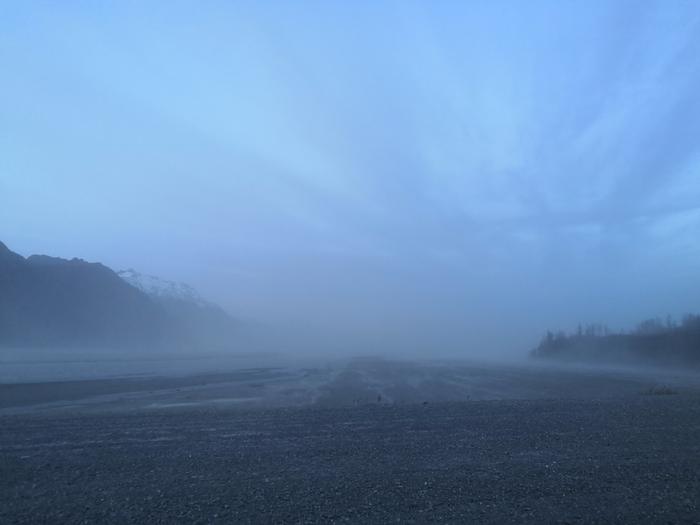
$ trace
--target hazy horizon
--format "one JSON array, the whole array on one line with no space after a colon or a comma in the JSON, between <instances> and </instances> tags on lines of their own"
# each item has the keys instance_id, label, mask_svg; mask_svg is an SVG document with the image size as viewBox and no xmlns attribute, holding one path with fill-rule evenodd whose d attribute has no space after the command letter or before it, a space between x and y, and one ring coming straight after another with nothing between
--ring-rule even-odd
<instances>
[{"instance_id":1,"label":"hazy horizon","mask_svg":"<svg viewBox=\"0 0 700 525\"><path fill-rule=\"evenodd\" d=\"M619 330L649 317L699 312L700 154L700 3L688 1L612 2L378 3L259 5L244 2L199 4L153 2L102 5L25 2L0 7L0 98L0 241L24 256L38 253L101 262L116 270L127 268L190 284L239 319L300 335L299 342L357 347L359 353L463 349L465 357L524 354L547 329L572 329L579 323L603 322Z\"/></svg>"}]
</instances>

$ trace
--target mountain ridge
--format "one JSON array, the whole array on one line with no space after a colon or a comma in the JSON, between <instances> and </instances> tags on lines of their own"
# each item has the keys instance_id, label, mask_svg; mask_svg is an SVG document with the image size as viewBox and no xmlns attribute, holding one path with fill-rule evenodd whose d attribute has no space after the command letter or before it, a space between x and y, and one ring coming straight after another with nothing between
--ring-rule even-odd
<instances>
[{"instance_id":1,"label":"mountain ridge","mask_svg":"<svg viewBox=\"0 0 700 525\"><path fill-rule=\"evenodd\" d=\"M101 263L84 261L78 258L66 259L44 255L32 255L26 258L10 250L4 243L0 242L0 346L23 347L92 347L98 348L151 347L196 347L203 344L226 345L233 333L233 320L221 309L207 303L181 301L176 305L170 304L167 298L150 295L126 281L116 272Z\"/></svg>"}]
</instances>

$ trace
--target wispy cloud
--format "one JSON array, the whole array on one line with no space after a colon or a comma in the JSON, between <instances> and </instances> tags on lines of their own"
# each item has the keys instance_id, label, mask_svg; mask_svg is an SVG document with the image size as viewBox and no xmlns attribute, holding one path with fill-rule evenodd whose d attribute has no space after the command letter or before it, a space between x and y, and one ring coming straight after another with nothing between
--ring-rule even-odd
<instances>
[{"instance_id":1,"label":"wispy cloud","mask_svg":"<svg viewBox=\"0 0 700 525\"><path fill-rule=\"evenodd\" d=\"M136 267L194 281L237 309L253 308L255 315L287 315L281 307L306 293L295 282L315 283L298 314L310 319L353 280L357 285L343 322L375 299L378 275L411 275L389 286L397 300L385 300L400 320L406 297L420 293L451 311L443 317L479 316L477 304L500 304L513 320L521 314L538 331L549 318L565 323L594 314L615 295L633 296L636 284L613 266L639 267L650 287L698 288L698 282L666 281L653 270L681 275L700 260L695 234L700 231L700 102L700 8L695 1L621 2L556 2L325 4L270 5L234 4L192 10L182 4L59 7L28 2L8 8L0 24L2 121L3 173L0 182L4 240L28 251L79 247L81 255ZM641 308L679 310L692 306L683 294L659 306L620 305L619 323L638 316ZM609 290L596 299L584 298L592 281ZM567 313L558 306L568 298L581 304ZM212 261L203 277L201 259ZM335 278L320 279L322 267ZM276 297L274 285L288 296Z\"/></svg>"}]
</instances>

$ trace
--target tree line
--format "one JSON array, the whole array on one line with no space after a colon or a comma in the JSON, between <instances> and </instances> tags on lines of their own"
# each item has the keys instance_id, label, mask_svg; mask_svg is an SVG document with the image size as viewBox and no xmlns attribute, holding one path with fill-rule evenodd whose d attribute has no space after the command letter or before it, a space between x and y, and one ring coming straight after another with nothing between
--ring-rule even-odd
<instances>
[{"instance_id":1,"label":"tree line","mask_svg":"<svg viewBox=\"0 0 700 525\"><path fill-rule=\"evenodd\" d=\"M633 329L628 332L613 332L604 324L579 325L573 333L547 331L539 344L532 352L533 357L575 360L606 361L616 362L629 361L651 364L678 365L700 365L700 315L688 314L679 323L670 317L648 319L641 322Z\"/></svg>"}]
</instances>

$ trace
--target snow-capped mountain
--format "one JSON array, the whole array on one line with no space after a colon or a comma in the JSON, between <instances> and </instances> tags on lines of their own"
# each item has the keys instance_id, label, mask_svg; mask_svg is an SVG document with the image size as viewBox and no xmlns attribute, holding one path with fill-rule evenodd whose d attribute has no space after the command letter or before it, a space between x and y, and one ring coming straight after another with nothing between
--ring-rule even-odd
<instances>
[{"instance_id":1,"label":"snow-capped mountain","mask_svg":"<svg viewBox=\"0 0 700 525\"><path fill-rule=\"evenodd\" d=\"M195 341L216 345L227 344L235 337L236 323L220 306L203 299L194 288L186 284L163 279L156 276L140 273L131 268L117 272L118 276L125 282L131 285L148 296L165 310L169 316L183 332Z\"/></svg>"},{"instance_id":2,"label":"snow-capped mountain","mask_svg":"<svg viewBox=\"0 0 700 525\"><path fill-rule=\"evenodd\" d=\"M124 348L155 347L161 344L171 344L184 338L181 323L168 313L167 309L118 277L110 268L98 263L91 263L75 258L70 260L44 255L33 255L26 258L12 251L0 241L0 347L7 346L21 348Z\"/></svg>"},{"instance_id":3,"label":"snow-capped mountain","mask_svg":"<svg viewBox=\"0 0 700 525\"><path fill-rule=\"evenodd\" d=\"M25 257L13 252L0 241L0 348L7 346L22 348L102 348L230 349L238 334L237 322L218 306L205 300L190 286L139 273L132 269L116 272L100 263L91 263L75 258L70 260L42 255Z\"/></svg>"},{"instance_id":4,"label":"snow-capped mountain","mask_svg":"<svg viewBox=\"0 0 700 525\"><path fill-rule=\"evenodd\" d=\"M162 279L156 276L144 274L138 272L130 268L130 269L118 271L117 275L131 285L157 300L175 300L193 303L202 308L211 305L201 297L195 289L184 283Z\"/></svg>"}]
</instances>

